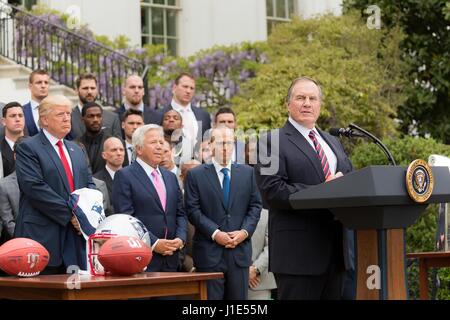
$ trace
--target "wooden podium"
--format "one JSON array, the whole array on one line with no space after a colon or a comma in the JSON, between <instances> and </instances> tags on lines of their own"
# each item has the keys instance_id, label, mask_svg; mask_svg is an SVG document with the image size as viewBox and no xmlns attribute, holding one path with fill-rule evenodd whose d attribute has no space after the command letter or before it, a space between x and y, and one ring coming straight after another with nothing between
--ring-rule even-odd
<instances>
[{"instance_id":1,"label":"wooden podium","mask_svg":"<svg viewBox=\"0 0 450 320\"><path fill-rule=\"evenodd\" d=\"M338 179L311 187L291 195L290 200L293 209L329 209L347 228L356 230L357 256L357 300L403 300L407 299L405 263L406 259L405 240L405 229L416 221L420 215L430 203L441 203L450 202L450 173L448 167L432 167L434 179L434 188L431 197L423 204L416 203L409 197L406 187L406 168L398 166L371 166L352 172ZM380 269L380 287L374 288L368 284L374 271L373 267Z\"/></svg>"}]
</instances>

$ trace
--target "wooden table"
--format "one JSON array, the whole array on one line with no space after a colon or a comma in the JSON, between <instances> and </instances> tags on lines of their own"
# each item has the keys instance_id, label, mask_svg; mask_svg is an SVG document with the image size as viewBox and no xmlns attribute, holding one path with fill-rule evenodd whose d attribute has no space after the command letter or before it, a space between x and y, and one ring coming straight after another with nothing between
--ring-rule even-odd
<instances>
[{"instance_id":1,"label":"wooden table","mask_svg":"<svg viewBox=\"0 0 450 320\"><path fill-rule=\"evenodd\" d=\"M88 275L45 275L29 278L7 277L0 277L0 298L11 299L38 299L61 300L92 300L123 299L168 296L189 295L194 298L207 300L207 289L206 284L207 280L223 278L223 273L194 273L172 272L149 272L125 277L112 276L96 277Z\"/></svg>"},{"instance_id":2,"label":"wooden table","mask_svg":"<svg viewBox=\"0 0 450 320\"><path fill-rule=\"evenodd\" d=\"M428 289L428 269L434 267L438 268L445 267L450 267L450 252L425 252L423 253L413 253L407 254L407 258L414 258L418 259L419 263L419 275L420 283L419 281L420 291L420 300L429 300Z\"/></svg>"}]
</instances>

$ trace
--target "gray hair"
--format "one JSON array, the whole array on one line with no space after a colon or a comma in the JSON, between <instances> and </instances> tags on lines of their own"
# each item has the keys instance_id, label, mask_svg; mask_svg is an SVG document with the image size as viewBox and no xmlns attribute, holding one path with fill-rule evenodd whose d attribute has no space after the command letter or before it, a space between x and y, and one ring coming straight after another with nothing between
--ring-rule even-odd
<instances>
[{"instance_id":1,"label":"gray hair","mask_svg":"<svg viewBox=\"0 0 450 320\"><path fill-rule=\"evenodd\" d=\"M306 81L304 82L310 82L314 83L317 87L319 91L319 99L322 100L323 96L321 88L318 82L315 80L309 77L305 76L301 76L293 80L290 86L289 87L287 95L285 99L285 102L288 103L290 102L293 88L298 82Z\"/></svg>"},{"instance_id":2,"label":"gray hair","mask_svg":"<svg viewBox=\"0 0 450 320\"><path fill-rule=\"evenodd\" d=\"M159 132L160 132L161 136L165 137L164 136L163 128L161 126L154 124L147 124L136 129L132 136L132 144L135 151L139 145L141 148L144 144L144 137L147 132L151 130L155 130Z\"/></svg>"}]
</instances>

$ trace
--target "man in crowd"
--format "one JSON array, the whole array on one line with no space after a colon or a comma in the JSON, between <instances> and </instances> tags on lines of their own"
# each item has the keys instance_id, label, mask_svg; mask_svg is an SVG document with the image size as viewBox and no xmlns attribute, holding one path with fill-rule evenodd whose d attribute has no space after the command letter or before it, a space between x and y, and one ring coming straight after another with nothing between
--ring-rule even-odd
<instances>
[{"instance_id":1,"label":"man in crowd","mask_svg":"<svg viewBox=\"0 0 450 320\"><path fill-rule=\"evenodd\" d=\"M122 128L124 133L125 139L125 157L123 165L124 167L129 165L134 159L134 148L132 142L132 138L133 134L136 130L138 128L144 125L144 121L142 112L138 110L133 109L129 109L123 113L122 118Z\"/></svg>"},{"instance_id":2,"label":"man in crowd","mask_svg":"<svg viewBox=\"0 0 450 320\"><path fill-rule=\"evenodd\" d=\"M65 136L71 131L71 102L63 96L48 96L39 104L39 121L43 130L33 137L24 140L17 146L16 169L18 182L21 192L19 212L16 222L15 237L21 237L30 238L40 243L50 252L50 262L42 274L56 274L65 273L68 266L77 265L84 269L85 255L84 251L85 245L76 219L73 215L68 202L71 191L82 188L95 188L85 154L78 145L65 139Z\"/></svg>"},{"instance_id":3,"label":"man in crowd","mask_svg":"<svg viewBox=\"0 0 450 320\"><path fill-rule=\"evenodd\" d=\"M222 107L216 112L215 117L215 127L225 126L226 127L236 131L236 126L237 126L235 113L231 108L227 107ZM235 148L232 157L232 161L235 163L245 164L245 143L237 138L235 140Z\"/></svg>"},{"instance_id":4,"label":"man in crowd","mask_svg":"<svg viewBox=\"0 0 450 320\"><path fill-rule=\"evenodd\" d=\"M163 121L162 125L164 132L165 140L169 142L173 150L174 161L177 166L181 163L191 160L193 155L194 146L188 137L184 135L183 128L182 118L179 112L172 109L167 111L163 116Z\"/></svg>"},{"instance_id":5,"label":"man in crowd","mask_svg":"<svg viewBox=\"0 0 450 320\"><path fill-rule=\"evenodd\" d=\"M28 103L23 106L23 110L25 118L26 129L29 136L33 136L37 134L40 130L39 123L39 116L38 107L42 100L48 96L50 78L47 72L44 70L39 69L32 72L29 77L29 81L28 85L31 95L31 99Z\"/></svg>"},{"instance_id":6,"label":"man in crowd","mask_svg":"<svg viewBox=\"0 0 450 320\"><path fill-rule=\"evenodd\" d=\"M158 124L161 122L162 116L161 112L151 108L143 103L143 98L145 94L144 89L144 85L143 80L140 76L136 75L130 75L125 81L123 85L122 91L123 99L123 103L118 110L119 117L122 119L123 114L128 110L132 109L141 111L143 115L143 119L145 124Z\"/></svg>"},{"instance_id":7,"label":"man in crowd","mask_svg":"<svg viewBox=\"0 0 450 320\"><path fill-rule=\"evenodd\" d=\"M15 158L13 150L14 144L18 139L24 135L25 120L22 106L17 102L11 102L4 106L2 110L2 122L5 129L4 136L1 142L1 152L3 167L3 172L5 177L15 171Z\"/></svg>"},{"instance_id":8,"label":"man in crowd","mask_svg":"<svg viewBox=\"0 0 450 320\"><path fill-rule=\"evenodd\" d=\"M95 174L104 168L105 164L105 160L101 157L104 141L109 137L109 133L105 132L102 125L103 117L103 110L101 106L94 102L87 102L82 109L82 117L86 130L84 134L77 140L83 144L87 153L89 161L93 174Z\"/></svg>"},{"instance_id":9,"label":"man in crowd","mask_svg":"<svg viewBox=\"0 0 450 320\"><path fill-rule=\"evenodd\" d=\"M195 228L193 247L193 260L198 272L224 272L224 279L208 280L208 298L214 300L246 300L248 296L249 270L252 262L251 238L259 219L262 205L252 168L241 164L232 164L231 157L234 150L234 134L232 130L224 127L213 129L211 136L212 163L200 165L188 172L185 185L185 205L189 220Z\"/></svg>"},{"instance_id":10,"label":"man in crowd","mask_svg":"<svg viewBox=\"0 0 450 320\"><path fill-rule=\"evenodd\" d=\"M104 141L103 147L103 151L101 155L106 163L104 167L98 172L93 176L96 178L105 182L108 191L109 199L112 199L112 190L113 182L116 172L120 170L122 167L124 160L125 151L123 146L123 142L119 138L115 137L110 137ZM112 208L113 211L108 213L108 215L113 214L114 212L114 208Z\"/></svg>"},{"instance_id":11,"label":"man in crowd","mask_svg":"<svg viewBox=\"0 0 450 320\"><path fill-rule=\"evenodd\" d=\"M79 101L78 105L73 108L71 121L72 129L68 138L75 140L82 136L85 132L86 128L82 118L82 109L85 104L95 102L98 96L98 89L96 76L92 74L83 74L76 80L76 84ZM121 137L122 134L118 115L114 112L109 110L103 110L103 126L106 133L110 136L114 136Z\"/></svg>"},{"instance_id":12,"label":"man in crowd","mask_svg":"<svg viewBox=\"0 0 450 320\"><path fill-rule=\"evenodd\" d=\"M201 108L191 105L195 94L195 79L191 74L185 73L180 73L175 80L173 87L172 86L173 97L170 105L163 108L162 113L163 114L172 109L176 110L182 117L184 135L187 136L194 145L202 140L202 137L206 130L211 129L211 118L209 114ZM162 125L162 118L160 123Z\"/></svg>"},{"instance_id":13,"label":"man in crowd","mask_svg":"<svg viewBox=\"0 0 450 320\"><path fill-rule=\"evenodd\" d=\"M116 212L127 213L132 215L142 221L149 231L153 252L153 257L146 271L177 271L179 262L178 252L183 248L186 241L187 227L187 220L183 206L182 194L175 175L161 166L164 137L162 128L157 125L149 124L137 129L133 135L133 144L135 148L137 157L134 162L116 173L113 184L113 205Z\"/></svg>"}]
</instances>

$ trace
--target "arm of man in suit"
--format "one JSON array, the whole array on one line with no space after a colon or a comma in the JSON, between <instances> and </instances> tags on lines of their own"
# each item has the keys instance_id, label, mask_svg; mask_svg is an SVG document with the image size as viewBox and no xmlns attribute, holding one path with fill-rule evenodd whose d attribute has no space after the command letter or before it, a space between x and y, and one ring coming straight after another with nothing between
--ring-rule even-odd
<instances>
[{"instance_id":1,"label":"arm of man in suit","mask_svg":"<svg viewBox=\"0 0 450 320\"><path fill-rule=\"evenodd\" d=\"M14 234L15 224L15 220L13 211L12 206L9 200L7 192L4 184L0 184L0 236L2 232L2 225L4 228L4 232L7 232L8 238L12 238Z\"/></svg>"},{"instance_id":2,"label":"arm of man in suit","mask_svg":"<svg viewBox=\"0 0 450 320\"><path fill-rule=\"evenodd\" d=\"M289 196L292 194L312 186L306 184L289 182L289 179L286 164L288 160L286 155L280 148L281 141L274 141L272 144L272 139L279 139L279 134L270 134L266 141L266 137L260 138L258 163L255 167L256 179L261 195L270 207L270 208L286 210L292 210L289 200Z\"/></svg>"},{"instance_id":3,"label":"arm of man in suit","mask_svg":"<svg viewBox=\"0 0 450 320\"><path fill-rule=\"evenodd\" d=\"M247 212L246 216L245 216L241 225L241 229L228 233L233 240L233 245L236 246L238 245L248 238L251 238L256 228L256 226L259 220L262 207L262 202L261 197L259 191L257 187L254 172L252 169L250 178L251 186L251 194L250 201L248 205Z\"/></svg>"},{"instance_id":4,"label":"arm of man in suit","mask_svg":"<svg viewBox=\"0 0 450 320\"><path fill-rule=\"evenodd\" d=\"M38 158L26 143L22 143L18 145L16 155L16 172L19 185L22 192L27 195L32 206L38 210L49 219L54 221L62 226L66 226L72 217L72 214L68 204L68 199L64 199L50 187L44 179L41 168L41 164Z\"/></svg>"},{"instance_id":5,"label":"arm of man in suit","mask_svg":"<svg viewBox=\"0 0 450 320\"><path fill-rule=\"evenodd\" d=\"M121 123L118 114L114 113L115 117L114 116L114 121L112 125L112 130L111 128L112 134L115 138L116 137L122 138L122 132Z\"/></svg>"},{"instance_id":6,"label":"arm of man in suit","mask_svg":"<svg viewBox=\"0 0 450 320\"><path fill-rule=\"evenodd\" d=\"M195 176L189 170L188 172L185 184L185 206L187 214L189 221L193 224L197 231L202 233L205 237L210 239L215 231L218 230L220 231L216 233L214 240L221 245L224 246L232 243L231 237L226 233L219 230L219 226L215 222L210 219L202 212L200 202L200 193L197 180Z\"/></svg>"},{"instance_id":7,"label":"arm of man in suit","mask_svg":"<svg viewBox=\"0 0 450 320\"><path fill-rule=\"evenodd\" d=\"M178 249L180 249L183 247L187 240L187 234L188 222L183 202L183 195L179 186L176 176L173 176L173 182L177 187L177 217L176 222L177 220L176 238L174 240L178 239L181 243L179 244Z\"/></svg>"}]
</instances>

